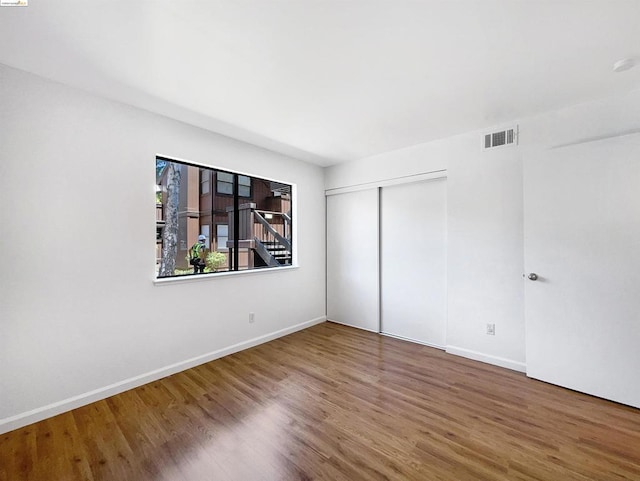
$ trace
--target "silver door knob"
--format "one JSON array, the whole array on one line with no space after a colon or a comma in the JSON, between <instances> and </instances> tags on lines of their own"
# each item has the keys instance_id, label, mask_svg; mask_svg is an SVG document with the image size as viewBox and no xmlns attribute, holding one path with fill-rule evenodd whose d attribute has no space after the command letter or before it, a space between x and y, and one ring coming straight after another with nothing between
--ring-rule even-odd
<instances>
[{"instance_id":1,"label":"silver door knob","mask_svg":"<svg viewBox=\"0 0 640 481\"><path fill-rule=\"evenodd\" d=\"M528 279L532 281L536 281L538 279L538 275L535 273L531 273L528 275Z\"/></svg>"}]
</instances>

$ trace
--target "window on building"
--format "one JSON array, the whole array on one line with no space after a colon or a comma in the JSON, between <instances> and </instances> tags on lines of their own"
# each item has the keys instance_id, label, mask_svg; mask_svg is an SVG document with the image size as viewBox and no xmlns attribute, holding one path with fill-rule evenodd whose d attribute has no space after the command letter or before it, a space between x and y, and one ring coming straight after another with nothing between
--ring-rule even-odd
<instances>
[{"instance_id":1,"label":"window on building","mask_svg":"<svg viewBox=\"0 0 640 481\"><path fill-rule=\"evenodd\" d=\"M224 172L217 172L217 194L226 194L230 195L233 194L233 174Z\"/></svg>"},{"instance_id":2,"label":"window on building","mask_svg":"<svg viewBox=\"0 0 640 481\"><path fill-rule=\"evenodd\" d=\"M210 191L210 183L211 173L209 170L205 169L201 169L200 172L200 194L203 195L208 194Z\"/></svg>"},{"instance_id":3,"label":"window on building","mask_svg":"<svg viewBox=\"0 0 640 481\"><path fill-rule=\"evenodd\" d=\"M289 266L293 264L292 185L271 180L159 157L156 160L156 190L163 194L156 197L157 262L156 271L158 278L271 268ZM200 252L198 265L193 264L193 251ZM211 187L211 181L215 182L215 192Z\"/></svg>"},{"instance_id":4,"label":"window on building","mask_svg":"<svg viewBox=\"0 0 640 481\"><path fill-rule=\"evenodd\" d=\"M217 193L220 194L233 195L234 175L237 175L238 179L238 191L240 197L249 198L251 197L251 178L248 176L223 172L217 172Z\"/></svg>"},{"instance_id":5,"label":"window on building","mask_svg":"<svg viewBox=\"0 0 640 481\"><path fill-rule=\"evenodd\" d=\"M239 196L247 198L251 197L251 181L250 177L246 176L238 175L238 190Z\"/></svg>"},{"instance_id":6,"label":"window on building","mask_svg":"<svg viewBox=\"0 0 640 481\"><path fill-rule=\"evenodd\" d=\"M210 226L208 225L200 225L200 235L202 235L205 237L204 241L205 247L206 249L210 249Z\"/></svg>"},{"instance_id":7,"label":"window on building","mask_svg":"<svg viewBox=\"0 0 640 481\"><path fill-rule=\"evenodd\" d=\"M217 251L228 251L227 245L228 237L228 224L216 224Z\"/></svg>"}]
</instances>

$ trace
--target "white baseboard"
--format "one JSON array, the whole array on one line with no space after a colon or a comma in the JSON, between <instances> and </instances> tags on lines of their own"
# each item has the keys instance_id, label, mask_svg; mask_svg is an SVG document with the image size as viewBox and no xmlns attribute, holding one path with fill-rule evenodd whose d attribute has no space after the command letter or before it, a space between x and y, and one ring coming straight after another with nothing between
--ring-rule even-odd
<instances>
[{"instance_id":1,"label":"white baseboard","mask_svg":"<svg viewBox=\"0 0 640 481\"><path fill-rule=\"evenodd\" d=\"M326 321L326 315L267 334L218 350L177 363L137 376L85 393L9 417L0 419L0 435L8 432L103 399L194 367L214 360L258 345L307 328Z\"/></svg>"},{"instance_id":2,"label":"white baseboard","mask_svg":"<svg viewBox=\"0 0 640 481\"><path fill-rule=\"evenodd\" d=\"M471 359L521 372L526 372L526 365L525 363L483 353L453 346L448 345L446 348L446 352L452 354Z\"/></svg>"},{"instance_id":3,"label":"white baseboard","mask_svg":"<svg viewBox=\"0 0 640 481\"><path fill-rule=\"evenodd\" d=\"M439 349L451 354L482 362L502 367L521 372L526 373L526 365L525 363L483 353L449 345L443 346L422 342L382 332L380 332L358 326L353 325L331 319L326 321L380 334L385 336L403 340L420 344Z\"/></svg>"}]
</instances>

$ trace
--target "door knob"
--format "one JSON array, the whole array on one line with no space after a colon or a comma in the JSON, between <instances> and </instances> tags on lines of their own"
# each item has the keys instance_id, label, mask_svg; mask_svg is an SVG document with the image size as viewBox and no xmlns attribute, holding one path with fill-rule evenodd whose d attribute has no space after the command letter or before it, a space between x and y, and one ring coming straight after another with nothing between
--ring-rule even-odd
<instances>
[{"instance_id":1,"label":"door knob","mask_svg":"<svg viewBox=\"0 0 640 481\"><path fill-rule=\"evenodd\" d=\"M538 275L535 273L531 273L528 275L528 279L532 281L536 281L538 279Z\"/></svg>"}]
</instances>

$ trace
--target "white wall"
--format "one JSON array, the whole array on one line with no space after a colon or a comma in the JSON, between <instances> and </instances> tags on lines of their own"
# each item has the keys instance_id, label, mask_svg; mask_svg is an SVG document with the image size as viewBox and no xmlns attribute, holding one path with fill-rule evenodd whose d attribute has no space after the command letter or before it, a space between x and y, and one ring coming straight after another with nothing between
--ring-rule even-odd
<instances>
[{"instance_id":1,"label":"white wall","mask_svg":"<svg viewBox=\"0 0 640 481\"><path fill-rule=\"evenodd\" d=\"M526 369L523 279L523 162L536 156L540 150L565 143L579 142L585 139L640 130L640 89L628 94L583 104L514 122L520 125L520 145L516 148L505 148L483 152L481 146L483 130L411 147L328 168L325 177L327 190L446 169L448 174L448 252L447 273L448 305L447 350L453 353L518 370ZM486 323L495 323L497 333L493 337L486 334Z\"/></svg>"},{"instance_id":2,"label":"white wall","mask_svg":"<svg viewBox=\"0 0 640 481\"><path fill-rule=\"evenodd\" d=\"M252 344L325 319L324 185L321 168L124 105L112 102L0 65L0 243L0 433ZM298 187L298 268L154 286L155 207L154 194L156 153L296 183ZM256 312L255 324L248 324L248 311Z\"/></svg>"},{"instance_id":3,"label":"white wall","mask_svg":"<svg viewBox=\"0 0 640 481\"><path fill-rule=\"evenodd\" d=\"M483 152L480 148L480 132L459 139L459 146L465 146L465 151L448 159L448 281L448 308L447 351L515 369L524 370L525 354L522 269L523 261L522 159L518 149L509 147ZM486 335L487 323L495 324L495 336Z\"/></svg>"}]
</instances>

